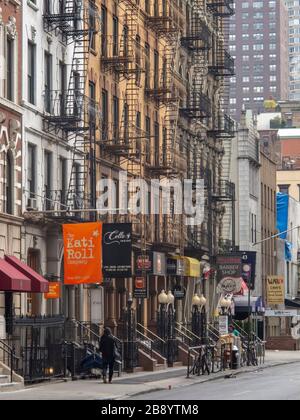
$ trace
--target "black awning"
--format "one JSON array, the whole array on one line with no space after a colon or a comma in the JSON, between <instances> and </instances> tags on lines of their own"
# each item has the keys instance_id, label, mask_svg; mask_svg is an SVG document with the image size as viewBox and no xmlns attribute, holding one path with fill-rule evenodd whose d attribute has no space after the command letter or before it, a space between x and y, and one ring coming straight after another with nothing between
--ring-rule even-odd
<instances>
[{"instance_id":1,"label":"black awning","mask_svg":"<svg viewBox=\"0 0 300 420\"><path fill-rule=\"evenodd\" d=\"M287 307L300 309L300 299L297 299L297 298L293 300L289 299L285 299L285 306Z\"/></svg>"}]
</instances>

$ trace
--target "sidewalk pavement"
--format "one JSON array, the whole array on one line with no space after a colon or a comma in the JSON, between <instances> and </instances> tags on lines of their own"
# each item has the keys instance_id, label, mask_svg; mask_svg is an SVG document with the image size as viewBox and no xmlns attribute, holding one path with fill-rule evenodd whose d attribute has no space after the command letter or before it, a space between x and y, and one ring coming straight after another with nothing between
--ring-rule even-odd
<instances>
[{"instance_id":1,"label":"sidewalk pavement","mask_svg":"<svg viewBox=\"0 0 300 420\"><path fill-rule=\"evenodd\" d=\"M150 393L156 391L178 388L206 382L247 372L253 372L259 370L287 364L300 363L300 351L296 352L280 351L267 351L265 364L258 367L246 367L239 370L221 372L207 376L194 377L186 379L186 367L168 369L157 372L143 372L135 374L124 374L120 378L116 377L112 384L104 384L99 380L60 381L29 387L19 391L0 393L0 400L89 400L124 400L138 395L145 394Z\"/></svg>"}]
</instances>

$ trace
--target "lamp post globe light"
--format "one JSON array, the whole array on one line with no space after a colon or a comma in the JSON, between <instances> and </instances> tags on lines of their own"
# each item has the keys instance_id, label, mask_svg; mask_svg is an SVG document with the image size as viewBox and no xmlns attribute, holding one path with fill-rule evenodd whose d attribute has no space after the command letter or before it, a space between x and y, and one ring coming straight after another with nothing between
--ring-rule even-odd
<instances>
[{"instance_id":1,"label":"lamp post globe light","mask_svg":"<svg viewBox=\"0 0 300 420\"><path fill-rule=\"evenodd\" d=\"M167 295L163 289L158 297L159 307L157 318L157 326L158 334L166 344L166 348L164 349L163 354L167 357L168 365L172 366L175 360L176 356L176 347L175 324L175 314L174 305L175 297L170 290Z\"/></svg>"},{"instance_id":2,"label":"lamp post globe light","mask_svg":"<svg viewBox=\"0 0 300 420\"><path fill-rule=\"evenodd\" d=\"M168 297L165 291L166 290L162 290L158 297L159 306L157 316L157 331L159 336L165 341L166 341L167 337L167 315L166 308L167 310Z\"/></svg>"},{"instance_id":3,"label":"lamp post globe light","mask_svg":"<svg viewBox=\"0 0 300 420\"><path fill-rule=\"evenodd\" d=\"M200 339L195 338L194 344L197 345L202 344L206 337L206 312L205 308L207 301L205 297L202 294L200 298L198 294L195 294L192 300L192 333Z\"/></svg>"}]
</instances>

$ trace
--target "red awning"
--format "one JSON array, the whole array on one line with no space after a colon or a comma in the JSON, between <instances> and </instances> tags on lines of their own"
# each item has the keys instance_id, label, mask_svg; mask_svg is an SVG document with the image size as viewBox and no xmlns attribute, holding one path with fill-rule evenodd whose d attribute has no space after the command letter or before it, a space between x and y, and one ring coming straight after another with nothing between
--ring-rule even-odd
<instances>
[{"instance_id":1,"label":"red awning","mask_svg":"<svg viewBox=\"0 0 300 420\"><path fill-rule=\"evenodd\" d=\"M19 259L13 256L9 256L5 255L5 261L8 263L31 280L31 290L29 290L33 293L48 293L49 291L49 282L27 265L19 260Z\"/></svg>"},{"instance_id":2,"label":"red awning","mask_svg":"<svg viewBox=\"0 0 300 420\"><path fill-rule=\"evenodd\" d=\"M31 292L31 281L29 278L6 261L0 258L0 291L23 292Z\"/></svg>"}]
</instances>

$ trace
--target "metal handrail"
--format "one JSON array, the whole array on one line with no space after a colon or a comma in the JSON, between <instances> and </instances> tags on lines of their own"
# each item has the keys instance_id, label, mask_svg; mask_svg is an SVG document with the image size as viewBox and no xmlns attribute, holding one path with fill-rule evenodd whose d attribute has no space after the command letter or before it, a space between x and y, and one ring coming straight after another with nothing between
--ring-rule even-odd
<instances>
[{"instance_id":1,"label":"metal handrail","mask_svg":"<svg viewBox=\"0 0 300 420\"><path fill-rule=\"evenodd\" d=\"M215 337L216 341L219 341L220 338L218 334L216 334L213 330L217 331L213 326L212 328L211 324L208 324L207 327L208 331Z\"/></svg>"},{"instance_id":2,"label":"metal handrail","mask_svg":"<svg viewBox=\"0 0 300 420\"><path fill-rule=\"evenodd\" d=\"M138 344L144 348L144 349L148 351L150 350L150 356L152 360L153 353L153 349L154 341L150 338L148 337L144 334L139 331L137 331L137 334L146 340L150 342L150 349L143 341L139 341L138 339Z\"/></svg>"},{"instance_id":3,"label":"metal handrail","mask_svg":"<svg viewBox=\"0 0 300 420\"><path fill-rule=\"evenodd\" d=\"M2 340L0 340L0 349L11 358L9 359L10 377L11 384L13 381L14 363L14 360L16 363L16 367L17 369L20 358L15 355L15 348L10 346Z\"/></svg>"},{"instance_id":4,"label":"metal handrail","mask_svg":"<svg viewBox=\"0 0 300 420\"><path fill-rule=\"evenodd\" d=\"M177 328L175 326L175 331L185 338L188 339L189 342L192 341L192 338L188 336L188 335L181 331Z\"/></svg>"},{"instance_id":5,"label":"metal handrail","mask_svg":"<svg viewBox=\"0 0 300 420\"><path fill-rule=\"evenodd\" d=\"M240 333L246 337L248 337L248 333L242 328L234 321L232 321L232 324L238 329ZM251 331L251 335L261 344L264 344L264 341L259 338L253 331Z\"/></svg>"},{"instance_id":6,"label":"metal handrail","mask_svg":"<svg viewBox=\"0 0 300 420\"><path fill-rule=\"evenodd\" d=\"M189 333L187 334L191 334L190 335L194 337L192 338L200 339L202 338L198 336L186 327L180 323L178 322L176 322L176 326L177 324L178 328L183 329Z\"/></svg>"},{"instance_id":7,"label":"metal handrail","mask_svg":"<svg viewBox=\"0 0 300 420\"><path fill-rule=\"evenodd\" d=\"M158 340L165 344L166 344L165 340L164 340L160 337L147 328L141 324L139 323L137 323L137 327L141 327L144 331L145 332L146 332L150 334Z\"/></svg>"}]
</instances>

